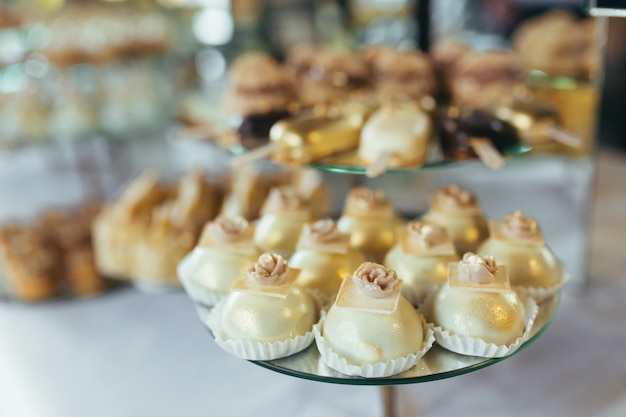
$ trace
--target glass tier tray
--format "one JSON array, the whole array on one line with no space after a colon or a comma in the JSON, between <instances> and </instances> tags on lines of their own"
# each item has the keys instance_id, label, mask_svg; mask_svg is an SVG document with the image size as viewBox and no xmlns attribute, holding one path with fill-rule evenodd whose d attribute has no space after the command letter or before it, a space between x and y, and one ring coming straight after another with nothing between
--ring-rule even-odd
<instances>
[{"instance_id":1,"label":"glass tier tray","mask_svg":"<svg viewBox=\"0 0 626 417\"><path fill-rule=\"evenodd\" d=\"M250 361L260 366L277 372L296 377L315 381L341 384L386 386L426 382L453 377L472 372L502 361L522 350L539 338L551 323L556 313L559 302L558 294L539 304L539 312L532 328L530 337L517 351L510 355L502 358L486 358L460 355L442 348L435 344L415 366L400 374L384 378L368 378L348 376L337 372L325 365L314 343L305 350L289 357L267 361ZM197 304L197 312L204 324L206 319L210 311L207 307Z\"/></svg>"}]
</instances>

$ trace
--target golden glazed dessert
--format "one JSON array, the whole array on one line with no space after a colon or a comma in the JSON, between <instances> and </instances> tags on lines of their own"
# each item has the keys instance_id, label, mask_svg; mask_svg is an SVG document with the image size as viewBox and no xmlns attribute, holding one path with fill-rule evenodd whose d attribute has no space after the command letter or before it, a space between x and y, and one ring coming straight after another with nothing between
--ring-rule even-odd
<instances>
[{"instance_id":1,"label":"golden glazed dessert","mask_svg":"<svg viewBox=\"0 0 626 417\"><path fill-rule=\"evenodd\" d=\"M448 275L448 264L459 260L452 241L444 227L425 220L411 221L398 232L398 243L387 253L384 263L386 267L396 271L402 282L402 293L405 298L414 305L418 304L427 294L445 283Z\"/></svg>"},{"instance_id":2,"label":"golden glazed dessert","mask_svg":"<svg viewBox=\"0 0 626 417\"><path fill-rule=\"evenodd\" d=\"M396 242L396 228L402 224L402 220L395 214L391 201L385 198L381 190L375 191L365 187L355 187L348 193L342 214L337 225L340 232L350 234L350 243L351 247L363 253L368 259L381 262L388 251Z\"/></svg>"},{"instance_id":3,"label":"golden glazed dessert","mask_svg":"<svg viewBox=\"0 0 626 417\"><path fill-rule=\"evenodd\" d=\"M270 251L278 253L287 258L291 256L295 250L298 239L304 225L311 220L310 209L299 195L294 187L286 186L272 188L262 208L262 215L257 222L254 237L255 244L264 251Z\"/></svg>"},{"instance_id":4,"label":"golden glazed dessert","mask_svg":"<svg viewBox=\"0 0 626 417\"><path fill-rule=\"evenodd\" d=\"M307 292L294 285L299 271L289 268L286 260L278 254L264 253L236 280L229 295L214 308L209 319L209 324L218 344L223 348L236 355L248 359L263 359L267 360L290 355L305 348L313 341L312 328L319 318L314 300Z\"/></svg>"},{"instance_id":5,"label":"golden glazed dessert","mask_svg":"<svg viewBox=\"0 0 626 417\"><path fill-rule=\"evenodd\" d=\"M503 221L490 221L490 238L480 245L478 255L493 254L501 264L506 266L512 286L525 288L540 301L558 290L563 283L565 271L563 265L545 243L539 226L536 220L525 216L519 210L506 215Z\"/></svg>"},{"instance_id":6,"label":"golden glazed dessert","mask_svg":"<svg viewBox=\"0 0 626 417\"><path fill-rule=\"evenodd\" d=\"M424 214L423 219L435 223L444 227L453 241L458 255L477 250L479 245L488 237L488 228L487 223L483 216L482 211L474 195L469 191L453 184L441 188L431 197L429 210Z\"/></svg>"},{"instance_id":7,"label":"golden glazed dessert","mask_svg":"<svg viewBox=\"0 0 626 417\"><path fill-rule=\"evenodd\" d=\"M487 344L494 344L499 346L510 345L523 335L526 323L526 314L531 314L531 311L526 312L525 307L515 291L510 289L505 267L496 263L493 257L487 256L483 257L467 252L461 261L450 265L448 281L438 292L432 302L432 310L428 318L445 332L457 337L479 339ZM483 355L479 352L465 351L460 339L458 344L447 345L444 341L444 347L463 354Z\"/></svg>"},{"instance_id":8,"label":"golden glazed dessert","mask_svg":"<svg viewBox=\"0 0 626 417\"><path fill-rule=\"evenodd\" d=\"M206 305L212 306L221 298L229 292L232 285L236 279L249 265L255 262L260 254L253 241L254 226L241 217L220 217L205 225L203 232L196 246L178 265L178 276L191 298Z\"/></svg>"},{"instance_id":9,"label":"golden glazed dessert","mask_svg":"<svg viewBox=\"0 0 626 417\"><path fill-rule=\"evenodd\" d=\"M386 376L406 370L415 363L415 358L425 346L425 333L421 317L408 301L400 295L400 282L395 272L379 264L365 262L352 275L345 278L337 298L320 324L321 330L315 337L326 364L342 372L349 372L349 368L344 368L340 361L346 361L348 365L356 366L356 375L365 369L359 367L392 361L386 369L384 375L369 375L373 376ZM401 365L401 358L414 358Z\"/></svg>"},{"instance_id":10,"label":"golden glazed dessert","mask_svg":"<svg viewBox=\"0 0 626 417\"><path fill-rule=\"evenodd\" d=\"M334 298L341 284L342 279L352 273L365 259L361 253L349 247L350 236L338 232L336 223L330 219L323 219L311 224L305 225L300 236L296 251L289 260L290 267L299 269L300 273L296 281L296 285L305 288L318 298L321 304L325 304Z\"/></svg>"}]
</instances>

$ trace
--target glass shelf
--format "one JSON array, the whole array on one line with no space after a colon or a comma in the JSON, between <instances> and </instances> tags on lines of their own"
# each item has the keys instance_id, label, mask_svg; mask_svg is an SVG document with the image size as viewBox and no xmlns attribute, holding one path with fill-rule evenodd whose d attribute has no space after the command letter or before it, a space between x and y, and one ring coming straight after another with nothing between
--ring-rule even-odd
<instances>
[{"instance_id":1,"label":"glass shelf","mask_svg":"<svg viewBox=\"0 0 626 417\"><path fill-rule=\"evenodd\" d=\"M557 294L539 305L539 311L533 326L529 340L511 355L501 358L485 358L460 355L442 348L435 344L415 366L400 374L385 378L368 378L348 376L334 371L325 365L314 343L305 350L289 357L268 361L250 361L253 363L270 370L291 376L315 381L340 384L385 386L426 382L449 378L469 373L500 362L519 352L531 344L541 336L549 326L554 318L558 307L560 296ZM204 324L210 309L197 304L197 312Z\"/></svg>"}]
</instances>

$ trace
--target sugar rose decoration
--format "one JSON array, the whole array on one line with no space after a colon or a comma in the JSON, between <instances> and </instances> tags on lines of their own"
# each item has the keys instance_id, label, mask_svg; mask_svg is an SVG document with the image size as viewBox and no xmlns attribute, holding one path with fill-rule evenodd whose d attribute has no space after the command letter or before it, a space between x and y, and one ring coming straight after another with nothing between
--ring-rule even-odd
<instances>
[{"instance_id":1,"label":"sugar rose decoration","mask_svg":"<svg viewBox=\"0 0 626 417\"><path fill-rule=\"evenodd\" d=\"M359 211L365 211L385 205L386 201L383 194L379 189L375 191L365 187L358 187L350 191L348 200L350 208Z\"/></svg>"},{"instance_id":2,"label":"sugar rose decoration","mask_svg":"<svg viewBox=\"0 0 626 417\"><path fill-rule=\"evenodd\" d=\"M493 281L494 277L498 270L494 257L488 255L483 257L470 252L469 252L464 255L462 260L458 264L458 276L460 280L478 284L487 284Z\"/></svg>"},{"instance_id":3,"label":"sugar rose decoration","mask_svg":"<svg viewBox=\"0 0 626 417\"><path fill-rule=\"evenodd\" d=\"M333 220L329 219L322 219L308 226L308 235L314 242L319 243L327 243L332 242L337 240L339 236L339 232L336 224Z\"/></svg>"},{"instance_id":4,"label":"sugar rose decoration","mask_svg":"<svg viewBox=\"0 0 626 417\"><path fill-rule=\"evenodd\" d=\"M237 216L235 217L221 217L215 220L211 229L215 237L219 240L225 242L231 242L239 240L243 237L249 225L249 224L242 216Z\"/></svg>"},{"instance_id":5,"label":"sugar rose decoration","mask_svg":"<svg viewBox=\"0 0 626 417\"><path fill-rule=\"evenodd\" d=\"M507 236L515 238L530 238L535 236L538 232L538 226L536 220L529 217L525 217L520 211L516 211L507 215L506 214L503 224L503 231Z\"/></svg>"},{"instance_id":6,"label":"sugar rose decoration","mask_svg":"<svg viewBox=\"0 0 626 417\"><path fill-rule=\"evenodd\" d=\"M259 257L257 262L249 267L247 270L248 277L259 284L268 285L280 285L286 282L289 270L287 261L280 255L272 253L264 253Z\"/></svg>"},{"instance_id":7,"label":"sugar rose decoration","mask_svg":"<svg viewBox=\"0 0 626 417\"><path fill-rule=\"evenodd\" d=\"M456 185L449 185L444 187L437 192L436 198L439 206L445 209L454 209L474 207L476 204L475 196L469 191L463 189Z\"/></svg>"},{"instance_id":8,"label":"sugar rose decoration","mask_svg":"<svg viewBox=\"0 0 626 417\"><path fill-rule=\"evenodd\" d=\"M352 278L357 287L367 295L374 298L385 298L391 295L398 282L397 274L394 270L388 269L381 265L371 262L367 262L362 264L354 273Z\"/></svg>"},{"instance_id":9,"label":"sugar rose decoration","mask_svg":"<svg viewBox=\"0 0 626 417\"><path fill-rule=\"evenodd\" d=\"M447 240L447 233L444 227L425 221L413 221L406 224L410 241L422 247L428 249L441 244Z\"/></svg>"}]
</instances>

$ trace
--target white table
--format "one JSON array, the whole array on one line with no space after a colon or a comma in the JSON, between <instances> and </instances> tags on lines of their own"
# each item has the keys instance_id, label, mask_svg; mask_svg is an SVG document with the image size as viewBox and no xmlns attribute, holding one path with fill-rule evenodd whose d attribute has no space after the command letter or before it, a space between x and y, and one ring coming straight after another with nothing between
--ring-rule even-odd
<instances>
[{"instance_id":1,"label":"white table","mask_svg":"<svg viewBox=\"0 0 626 417\"><path fill-rule=\"evenodd\" d=\"M183 293L144 294L129 288L90 300L52 303L30 306L0 303L0 417L80 417L260 416L353 416L366 417L383 415L378 388L324 384L284 376L221 352L196 317L192 304ZM566 291L552 327L535 343L519 354L499 364L468 375L436 382L398 387L400 415L451 416L455 415L506 416L625 416L626 412L626 262L624 243L626 215L626 156L603 152L600 157L597 196L592 222L591 276L586 291Z\"/></svg>"}]
</instances>

